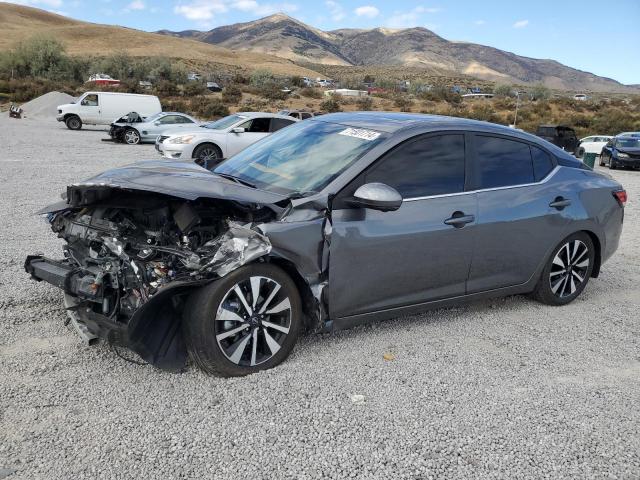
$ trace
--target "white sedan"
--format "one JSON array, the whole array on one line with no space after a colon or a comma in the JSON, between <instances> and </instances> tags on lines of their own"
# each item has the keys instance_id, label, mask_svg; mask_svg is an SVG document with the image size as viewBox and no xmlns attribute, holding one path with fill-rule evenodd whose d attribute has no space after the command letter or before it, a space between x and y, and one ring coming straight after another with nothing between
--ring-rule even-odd
<instances>
[{"instance_id":1,"label":"white sedan","mask_svg":"<svg viewBox=\"0 0 640 480\"><path fill-rule=\"evenodd\" d=\"M250 145L278 130L298 121L294 118L278 114L255 112L239 112L216 121L207 123L189 131L168 131L157 137L156 142L156 148L160 154L167 158L177 160L193 161L206 168L211 168L221 161L234 155Z\"/></svg>"},{"instance_id":2,"label":"white sedan","mask_svg":"<svg viewBox=\"0 0 640 480\"><path fill-rule=\"evenodd\" d=\"M595 136L591 136L583 138L580 141L576 151L576 155L579 159L583 157L585 153L594 153L599 156L603 148L612 137L613 136L600 135Z\"/></svg>"}]
</instances>

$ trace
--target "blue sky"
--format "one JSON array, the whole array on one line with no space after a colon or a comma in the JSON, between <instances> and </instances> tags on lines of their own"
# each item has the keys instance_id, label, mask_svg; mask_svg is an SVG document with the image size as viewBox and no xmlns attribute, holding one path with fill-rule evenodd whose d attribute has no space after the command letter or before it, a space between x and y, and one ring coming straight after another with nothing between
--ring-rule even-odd
<instances>
[{"instance_id":1,"label":"blue sky","mask_svg":"<svg viewBox=\"0 0 640 480\"><path fill-rule=\"evenodd\" d=\"M21 0L13 2L42 8L86 21L120 25L150 31L160 30L209 29L221 25L252 20L281 11L320 29L388 27L395 28L419 26L425 27L450 40L460 40L483 44L531 57L553 59L570 66L612 78L625 83L640 83L640 0L585 1L569 0L560 1L540 0L526 2L465 0L423 2L399 0L389 1L371 0L138 0Z\"/></svg>"}]
</instances>

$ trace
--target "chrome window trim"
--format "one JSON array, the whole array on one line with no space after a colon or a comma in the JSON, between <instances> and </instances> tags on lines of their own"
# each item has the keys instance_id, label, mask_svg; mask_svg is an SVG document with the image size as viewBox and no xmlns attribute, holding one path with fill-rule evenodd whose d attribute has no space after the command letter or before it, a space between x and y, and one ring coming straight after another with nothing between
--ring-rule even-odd
<instances>
[{"instance_id":1,"label":"chrome window trim","mask_svg":"<svg viewBox=\"0 0 640 480\"><path fill-rule=\"evenodd\" d=\"M403 199L403 202L409 202L429 199L465 195L486 192L518 188L541 185L547 182L560 170L561 166L557 165L548 175L538 182L529 183L517 185L512 185L482 189L454 193L408 198Z\"/></svg>"}]
</instances>

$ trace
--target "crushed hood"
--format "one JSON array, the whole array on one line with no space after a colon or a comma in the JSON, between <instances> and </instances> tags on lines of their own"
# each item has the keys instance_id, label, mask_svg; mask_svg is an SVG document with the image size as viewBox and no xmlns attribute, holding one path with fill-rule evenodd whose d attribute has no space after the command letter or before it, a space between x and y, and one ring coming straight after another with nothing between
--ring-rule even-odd
<instances>
[{"instance_id":1,"label":"crushed hood","mask_svg":"<svg viewBox=\"0 0 640 480\"><path fill-rule=\"evenodd\" d=\"M189 200L194 200L201 198L225 199L245 203L251 203L265 205L271 205L286 199L286 196L243 185L219 176L191 162L176 162L160 160L141 162L109 170L87 180L72 185L67 188L67 199L71 205L84 203L75 200L83 197L87 190L106 188L118 188L159 193Z\"/></svg>"}]
</instances>

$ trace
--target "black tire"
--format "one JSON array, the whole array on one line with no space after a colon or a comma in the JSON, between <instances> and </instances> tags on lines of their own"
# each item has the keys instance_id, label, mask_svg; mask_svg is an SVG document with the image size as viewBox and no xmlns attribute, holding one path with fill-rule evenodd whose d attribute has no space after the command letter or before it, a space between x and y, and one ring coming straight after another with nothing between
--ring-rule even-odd
<instances>
[{"instance_id":1,"label":"black tire","mask_svg":"<svg viewBox=\"0 0 640 480\"><path fill-rule=\"evenodd\" d=\"M617 166L611 157L609 160L609 168L610 170L614 170L617 169Z\"/></svg>"},{"instance_id":2,"label":"black tire","mask_svg":"<svg viewBox=\"0 0 640 480\"><path fill-rule=\"evenodd\" d=\"M583 147L579 147L576 156L577 158L581 158L583 157L585 153L585 149Z\"/></svg>"},{"instance_id":3,"label":"black tire","mask_svg":"<svg viewBox=\"0 0 640 480\"><path fill-rule=\"evenodd\" d=\"M295 284L285 272L274 265L264 263L243 266L222 278L199 289L188 300L183 319L183 333L190 356L199 367L209 374L225 377L243 376L265 369L273 368L285 360L293 349L303 324L301 300ZM253 281L258 278L257 296L254 302ZM245 301L250 309L257 309L252 314L243 306ZM241 291L244 301L238 296L236 288ZM273 310L264 310L269 305ZM277 292L271 297L272 289Z\"/></svg>"},{"instance_id":4,"label":"black tire","mask_svg":"<svg viewBox=\"0 0 640 480\"><path fill-rule=\"evenodd\" d=\"M194 162L205 168L210 169L214 167L222 161L222 151L218 146L212 143L205 143L196 147L193 153Z\"/></svg>"},{"instance_id":5,"label":"black tire","mask_svg":"<svg viewBox=\"0 0 640 480\"><path fill-rule=\"evenodd\" d=\"M123 133L122 138L125 143L129 145L136 145L140 143L141 139L139 132L136 129L132 128L126 128L124 132Z\"/></svg>"},{"instance_id":6,"label":"black tire","mask_svg":"<svg viewBox=\"0 0 640 480\"><path fill-rule=\"evenodd\" d=\"M604 160L603 159L601 154L599 157L599 165L601 166L605 166Z\"/></svg>"},{"instance_id":7,"label":"black tire","mask_svg":"<svg viewBox=\"0 0 640 480\"><path fill-rule=\"evenodd\" d=\"M577 232L564 239L554 250L541 274L540 278L533 293L533 298L545 304L555 306L566 305L579 296L586 286L593 270L595 259L595 248L589 235L584 232ZM569 265L568 269L558 262ZM585 267L585 258L588 262Z\"/></svg>"},{"instance_id":8,"label":"black tire","mask_svg":"<svg viewBox=\"0 0 640 480\"><path fill-rule=\"evenodd\" d=\"M82 122L81 120L78 116L74 115L70 115L72 116L68 116L65 120L65 123L68 129L73 130L80 130L82 127Z\"/></svg>"}]
</instances>

